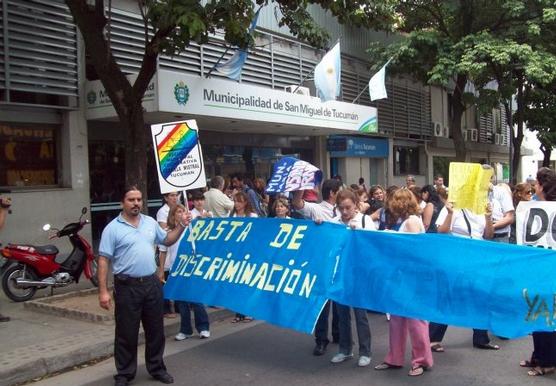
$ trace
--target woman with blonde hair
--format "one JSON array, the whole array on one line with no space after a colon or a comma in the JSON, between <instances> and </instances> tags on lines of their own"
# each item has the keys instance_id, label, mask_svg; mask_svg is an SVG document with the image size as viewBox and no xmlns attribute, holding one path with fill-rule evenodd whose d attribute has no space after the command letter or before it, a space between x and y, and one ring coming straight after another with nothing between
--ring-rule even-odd
<instances>
[{"instance_id":1,"label":"woman with blonde hair","mask_svg":"<svg viewBox=\"0 0 556 386\"><path fill-rule=\"evenodd\" d=\"M209 320L206 310L203 304L192 302L180 301L176 301L175 305L180 315L180 330L175 337L175 341L182 341L191 337L193 333L190 314L191 310L194 312L195 327L198 332L201 339L205 339L210 337ZM160 259L159 271L160 279L168 277L164 275L164 270L169 271L174 263L182 239L187 232L183 232L181 237L177 242L172 245L160 250L159 261ZM179 224L179 220L183 213L188 212L184 205L178 204L170 209L167 221L169 230L175 229Z\"/></svg>"},{"instance_id":2,"label":"woman with blonde hair","mask_svg":"<svg viewBox=\"0 0 556 386\"><path fill-rule=\"evenodd\" d=\"M432 353L429 342L428 322L421 320L392 315L389 325L389 351L383 363L376 366L374 370L381 370L401 368L404 364L406 343L408 334L411 341L412 349L411 369L407 375L412 376L420 376L433 365ZM386 203L392 226L389 230L411 233L425 233L425 228L419 215L421 211L414 194L409 189L401 188L392 193Z\"/></svg>"}]
</instances>

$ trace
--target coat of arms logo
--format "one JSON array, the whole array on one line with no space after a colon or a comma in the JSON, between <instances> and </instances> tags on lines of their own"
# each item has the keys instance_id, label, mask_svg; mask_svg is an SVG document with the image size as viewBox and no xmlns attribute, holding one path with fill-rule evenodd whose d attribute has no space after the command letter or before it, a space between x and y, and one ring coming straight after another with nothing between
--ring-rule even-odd
<instances>
[{"instance_id":1,"label":"coat of arms logo","mask_svg":"<svg viewBox=\"0 0 556 386\"><path fill-rule=\"evenodd\" d=\"M175 85L174 90L174 95L176 100L178 104L183 105L187 103L189 96L189 90L187 86L183 81L181 81Z\"/></svg>"}]
</instances>

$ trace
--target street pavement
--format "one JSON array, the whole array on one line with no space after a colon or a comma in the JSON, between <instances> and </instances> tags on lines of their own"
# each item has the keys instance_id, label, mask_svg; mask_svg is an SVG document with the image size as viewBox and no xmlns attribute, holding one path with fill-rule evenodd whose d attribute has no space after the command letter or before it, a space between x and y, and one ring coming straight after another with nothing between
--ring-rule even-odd
<instances>
[{"instance_id":1,"label":"street pavement","mask_svg":"<svg viewBox=\"0 0 556 386\"><path fill-rule=\"evenodd\" d=\"M372 347L373 355L371 367L357 368L357 357L341 364L332 364L328 361L336 352L338 346L330 343L327 353L321 357L312 356L313 340L311 336L280 328L260 322L232 324L228 320L213 324L211 328L212 338L205 340L191 339L181 342L167 340L166 363L169 371L176 379L175 385L270 385L404 385L408 384L469 386L478 385L554 385L556 376L534 377L527 376L526 370L518 366L519 360L528 358L532 345L530 337L509 341L500 341L494 337L493 342L502 345L501 351L476 350L471 345L472 331L467 329L449 328L444 344L447 352L434 354L435 364L433 368L417 378L406 376L409 369L409 350L407 356L408 364L401 370L374 371L373 367L382 361L387 351L388 339L388 323L383 315L369 314L373 339ZM112 376L114 372L113 358L85 368L40 381L34 386L75 385L99 386L113 384ZM158 384L144 371L143 348L139 348L140 365L138 373L131 385L149 385Z\"/></svg>"}]
</instances>

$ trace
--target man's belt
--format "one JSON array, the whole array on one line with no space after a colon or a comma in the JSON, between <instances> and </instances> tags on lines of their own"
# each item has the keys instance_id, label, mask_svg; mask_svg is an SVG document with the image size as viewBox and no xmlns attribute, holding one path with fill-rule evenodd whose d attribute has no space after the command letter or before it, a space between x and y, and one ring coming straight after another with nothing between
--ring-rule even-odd
<instances>
[{"instance_id":1,"label":"man's belt","mask_svg":"<svg viewBox=\"0 0 556 386\"><path fill-rule=\"evenodd\" d=\"M507 233L494 233L493 238L502 238L507 237L510 235Z\"/></svg>"},{"instance_id":2,"label":"man's belt","mask_svg":"<svg viewBox=\"0 0 556 386\"><path fill-rule=\"evenodd\" d=\"M115 282L117 282L121 284L140 284L148 282L158 278L155 274L139 277L135 277L124 274L116 274L114 277Z\"/></svg>"}]
</instances>

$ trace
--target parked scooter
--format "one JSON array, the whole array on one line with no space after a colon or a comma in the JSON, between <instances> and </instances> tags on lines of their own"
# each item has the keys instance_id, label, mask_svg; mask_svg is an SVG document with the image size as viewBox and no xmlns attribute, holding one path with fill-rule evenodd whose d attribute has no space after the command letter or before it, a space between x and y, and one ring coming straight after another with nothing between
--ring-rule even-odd
<instances>
[{"instance_id":1,"label":"parked scooter","mask_svg":"<svg viewBox=\"0 0 556 386\"><path fill-rule=\"evenodd\" d=\"M89 221L82 218L87 212L87 208L83 208L82 213L78 221L67 225L61 229L51 228L50 223L43 226L43 231L55 231L50 239L67 236L74 248L67 257L60 262L59 251L57 247L53 245L40 246L19 244L9 244L0 250L1 255L9 260L10 264L2 274L2 287L7 297L16 302L21 302L31 299L38 289L50 287L62 287L78 281L82 273L96 286L98 286L97 269L97 263L91 246L79 233Z\"/></svg>"}]
</instances>

